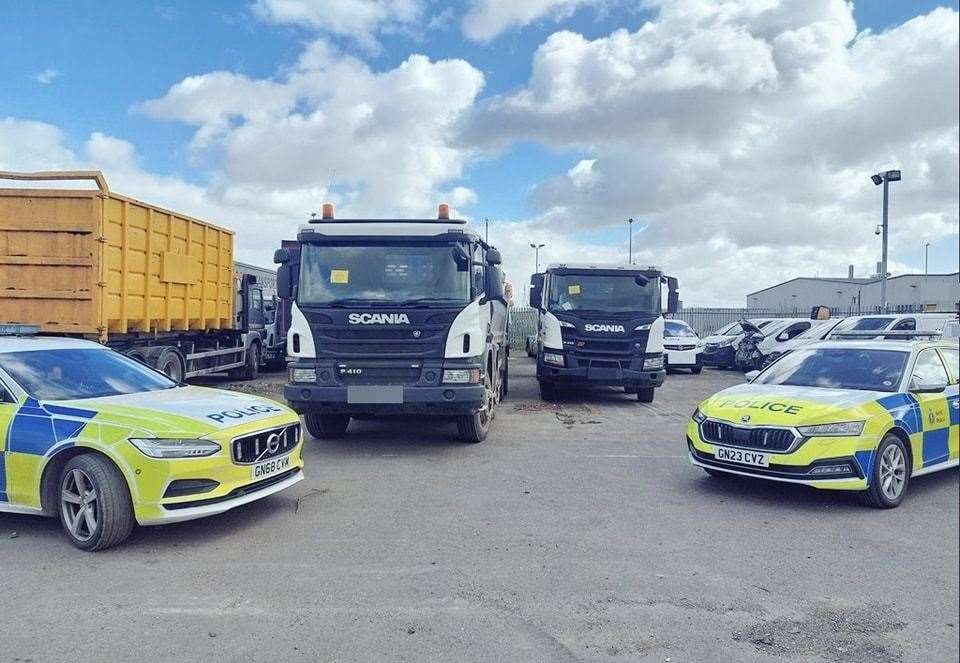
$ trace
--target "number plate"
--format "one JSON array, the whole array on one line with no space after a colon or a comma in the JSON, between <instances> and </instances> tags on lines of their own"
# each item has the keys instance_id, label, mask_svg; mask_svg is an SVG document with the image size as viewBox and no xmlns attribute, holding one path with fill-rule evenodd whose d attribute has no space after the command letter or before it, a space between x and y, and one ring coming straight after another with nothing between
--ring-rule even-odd
<instances>
[{"instance_id":1,"label":"number plate","mask_svg":"<svg viewBox=\"0 0 960 663\"><path fill-rule=\"evenodd\" d=\"M252 468L252 479L257 480L264 479L276 474L289 470L291 466L291 457L289 454L284 456L257 463Z\"/></svg>"},{"instance_id":2,"label":"number plate","mask_svg":"<svg viewBox=\"0 0 960 663\"><path fill-rule=\"evenodd\" d=\"M719 446L715 448L715 459L719 461L725 461L754 466L765 467L769 467L769 458L767 454L746 450L728 448Z\"/></svg>"}]
</instances>

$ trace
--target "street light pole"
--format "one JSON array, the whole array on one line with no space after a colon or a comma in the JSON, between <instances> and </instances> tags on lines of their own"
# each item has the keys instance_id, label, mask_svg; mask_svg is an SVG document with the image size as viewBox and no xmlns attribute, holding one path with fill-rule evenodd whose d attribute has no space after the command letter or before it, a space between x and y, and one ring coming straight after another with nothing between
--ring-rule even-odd
<instances>
[{"instance_id":1,"label":"street light pole","mask_svg":"<svg viewBox=\"0 0 960 663\"><path fill-rule=\"evenodd\" d=\"M927 275L929 274L929 248L931 244L928 240L924 245L925 250L924 259L924 274Z\"/></svg>"},{"instance_id":2,"label":"street light pole","mask_svg":"<svg viewBox=\"0 0 960 663\"><path fill-rule=\"evenodd\" d=\"M539 244L531 243L530 247L535 249L535 266L536 264L535 272L539 274L539 249L545 246L543 243Z\"/></svg>"},{"instance_id":3,"label":"street light pole","mask_svg":"<svg viewBox=\"0 0 960 663\"><path fill-rule=\"evenodd\" d=\"M887 311L888 234L889 183L888 182L901 180L901 170L889 170L884 172L872 175L871 179L875 185L883 184L883 196L882 223L881 228L882 234L881 279L881 312Z\"/></svg>"},{"instance_id":4,"label":"street light pole","mask_svg":"<svg viewBox=\"0 0 960 663\"><path fill-rule=\"evenodd\" d=\"M628 264L633 264L632 255L632 225L634 222L634 218L629 218L628 221L629 242L628 257Z\"/></svg>"}]
</instances>

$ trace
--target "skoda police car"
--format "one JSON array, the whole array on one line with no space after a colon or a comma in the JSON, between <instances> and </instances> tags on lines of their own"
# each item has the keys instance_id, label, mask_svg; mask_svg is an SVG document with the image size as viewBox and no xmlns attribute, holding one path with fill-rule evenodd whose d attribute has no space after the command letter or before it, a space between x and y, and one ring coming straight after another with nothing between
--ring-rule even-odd
<instances>
[{"instance_id":1,"label":"skoda police car","mask_svg":"<svg viewBox=\"0 0 960 663\"><path fill-rule=\"evenodd\" d=\"M178 522L216 514L278 492L303 480L298 416L283 405L251 395L179 384L138 362L93 342L76 339L0 336L0 511L58 516L70 541L83 550L98 550L118 544L130 534L134 526Z\"/></svg>"},{"instance_id":2,"label":"skoda police car","mask_svg":"<svg viewBox=\"0 0 960 663\"><path fill-rule=\"evenodd\" d=\"M750 377L749 383L723 390L699 404L687 429L687 442L691 461L712 476L743 475L828 489L859 490L868 504L886 509L900 504L913 477L957 466L960 445L958 391L959 350L956 341L894 341L822 341L793 350Z\"/></svg>"}]
</instances>

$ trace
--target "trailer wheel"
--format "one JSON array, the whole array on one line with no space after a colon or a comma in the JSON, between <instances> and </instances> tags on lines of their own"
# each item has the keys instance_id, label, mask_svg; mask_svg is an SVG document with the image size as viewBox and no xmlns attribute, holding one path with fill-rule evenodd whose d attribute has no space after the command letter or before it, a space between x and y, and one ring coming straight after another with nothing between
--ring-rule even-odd
<instances>
[{"instance_id":1,"label":"trailer wheel","mask_svg":"<svg viewBox=\"0 0 960 663\"><path fill-rule=\"evenodd\" d=\"M155 367L172 380L178 383L183 382L185 371L185 363L181 354L178 349L172 347L168 347L163 349L156 360Z\"/></svg>"},{"instance_id":2,"label":"trailer wheel","mask_svg":"<svg viewBox=\"0 0 960 663\"><path fill-rule=\"evenodd\" d=\"M341 437L345 434L351 419L350 415L326 414L312 413L314 414L304 414L304 421L307 429L311 436L317 439L333 439Z\"/></svg>"},{"instance_id":3,"label":"trailer wheel","mask_svg":"<svg viewBox=\"0 0 960 663\"><path fill-rule=\"evenodd\" d=\"M260 347L258 343L252 343L246 353L246 362L242 369L242 377L247 380L256 380L259 374L260 362Z\"/></svg>"},{"instance_id":4,"label":"trailer wheel","mask_svg":"<svg viewBox=\"0 0 960 663\"><path fill-rule=\"evenodd\" d=\"M645 387L641 388L638 388L637 393L638 401L645 403L650 403L654 402L655 392L655 388L651 387Z\"/></svg>"}]
</instances>

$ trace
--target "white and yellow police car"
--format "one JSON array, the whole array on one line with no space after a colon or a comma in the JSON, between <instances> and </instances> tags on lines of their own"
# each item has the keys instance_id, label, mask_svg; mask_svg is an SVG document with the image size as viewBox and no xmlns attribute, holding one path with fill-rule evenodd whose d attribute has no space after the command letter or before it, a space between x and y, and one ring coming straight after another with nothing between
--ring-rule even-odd
<instances>
[{"instance_id":1,"label":"white and yellow police car","mask_svg":"<svg viewBox=\"0 0 960 663\"><path fill-rule=\"evenodd\" d=\"M960 354L956 341L894 341L822 341L793 350L751 377L749 383L724 390L701 402L687 428L689 459L712 476L742 475L809 485L820 489L862 490L866 503L888 509L901 503L912 477L957 466L960 447L958 384Z\"/></svg>"},{"instance_id":2,"label":"white and yellow police car","mask_svg":"<svg viewBox=\"0 0 960 663\"><path fill-rule=\"evenodd\" d=\"M281 404L251 395L179 384L126 356L89 341L58 338L0 336L0 512L26 513L59 517L66 535L80 549L97 550L120 544L131 532L135 523L146 525L184 521L219 513L285 489L303 479L298 415Z\"/></svg>"}]
</instances>

